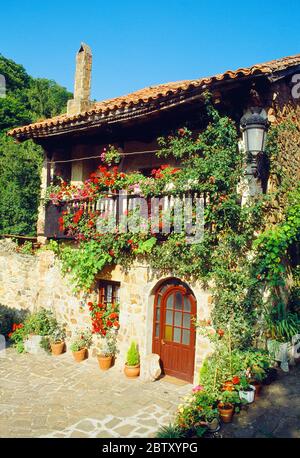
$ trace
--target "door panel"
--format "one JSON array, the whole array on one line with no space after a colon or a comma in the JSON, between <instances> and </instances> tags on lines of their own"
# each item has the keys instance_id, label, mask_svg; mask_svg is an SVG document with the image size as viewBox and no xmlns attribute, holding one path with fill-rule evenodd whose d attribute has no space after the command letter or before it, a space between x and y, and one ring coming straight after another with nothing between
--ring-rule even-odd
<instances>
[{"instance_id":1,"label":"door panel","mask_svg":"<svg viewBox=\"0 0 300 458\"><path fill-rule=\"evenodd\" d=\"M160 354L163 371L167 374L192 382L193 378L195 350L195 327L192 319L196 317L196 304L194 296L190 293L182 286L174 286L170 285L167 289L162 288L156 297L155 302L154 318L153 337L153 352Z\"/></svg>"}]
</instances>

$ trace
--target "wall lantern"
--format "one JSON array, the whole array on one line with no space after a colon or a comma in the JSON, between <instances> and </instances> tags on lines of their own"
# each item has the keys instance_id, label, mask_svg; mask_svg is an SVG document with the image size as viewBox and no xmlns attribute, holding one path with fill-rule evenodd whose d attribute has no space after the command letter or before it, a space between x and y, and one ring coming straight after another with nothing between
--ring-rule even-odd
<instances>
[{"instance_id":1,"label":"wall lantern","mask_svg":"<svg viewBox=\"0 0 300 458\"><path fill-rule=\"evenodd\" d=\"M261 109L257 108L251 109L252 113L247 115L244 115L241 120L241 128L242 132L248 160L252 165L254 175L257 175L257 163L259 159L263 154L265 149L266 141L266 134L268 126L268 121L260 113Z\"/></svg>"}]
</instances>

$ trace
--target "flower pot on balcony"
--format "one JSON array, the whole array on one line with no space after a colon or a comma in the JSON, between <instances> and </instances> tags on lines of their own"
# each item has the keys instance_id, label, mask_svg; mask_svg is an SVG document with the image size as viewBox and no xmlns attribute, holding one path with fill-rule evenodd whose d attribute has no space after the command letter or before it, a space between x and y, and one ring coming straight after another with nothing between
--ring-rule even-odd
<instances>
[{"instance_id":1,"label":"flower pot on balcony","mask_svg":"<svg viewBox=\"0 0 300 458\"><path fill-rule=\"evenodd\" d=\"M64 347L64 342L56 342L54 343L50 343L52 355L57 356L63 353Z\"/></svg>"},{"instance_id":2,"label":"flower pot on balcony","mask_svg":"<svg viewBox=\"0 0 300 458\"><path fill-rule=\"evenodd\" d=\"M83 348L83 349L77 351L73 351L73 356L76 362L81 362L86 359L87 355L87 349Z\"/></svg>"},{"instance_id":3,"label":"flower pot on balcony","mask_svg":"<svg viewBox=\"0 0 300 458\"><path fill-rule=\"evenodd\" d=\"M112 356L105 356L101 354L99 355L97 355L98 363L101 370L106 371L112 366L112 362L113 358Z\"/></svg>"}]
</instances>

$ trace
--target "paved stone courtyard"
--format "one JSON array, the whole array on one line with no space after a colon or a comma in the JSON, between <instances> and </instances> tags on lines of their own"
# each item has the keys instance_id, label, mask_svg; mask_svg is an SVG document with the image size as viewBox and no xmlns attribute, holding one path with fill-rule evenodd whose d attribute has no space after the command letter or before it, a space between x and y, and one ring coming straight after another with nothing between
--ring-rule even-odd
<instances>
[{"instance_id":1,"label":"paved stone courtyard","mask_svg":"<svg viewBox=\"0 0 300 458\"><path fill-rule=\"evenodd\" d=\"M131 380L114 367L106 372L100 371L96 358L90 358L81 363L76 363L70 353L55 357L43 355L17 354L14 349L7 349L5 358L0 358L0 437L144 437L154 437L160 425L169 423L182 397L191 391L191 385L174 381L168 377L155 382L143 382L138 379Z\"/></svg>"},{"instance_id":2,"label":"paved stone courtyard","mask_svg":"<svg viewBox=\"0 0 300 458\"><path fill-rule=\"evenodd\" d=\"M5 357L0 358L0 437L145 437L154 437L160 425L169 423L183 397L191 391L191 385L167 377L153 383L143 382L139 379L129 380L114 367L105 373L99 370L96 358L91 358L81 363L74 362L71 354L66 354L56 357L41 355L17 354L14 349L7 349ZM234 417L234 423L222 426L216 437L281 437L300 438L300 363L287 374L280 372L277 381L266 387L261 398Z\"/></svg>"}]
</instances>

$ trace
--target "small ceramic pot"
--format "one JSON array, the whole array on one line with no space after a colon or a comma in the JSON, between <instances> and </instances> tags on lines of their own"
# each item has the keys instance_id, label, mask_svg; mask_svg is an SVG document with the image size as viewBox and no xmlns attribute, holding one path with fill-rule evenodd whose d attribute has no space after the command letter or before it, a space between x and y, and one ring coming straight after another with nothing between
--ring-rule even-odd
<instances>
[{"instance_id":1,"label":"small ceramic pot","mask_svg":"<svg viewBox=\"0 0 300 458\"><path fill-rule=\"evenodd\" d=\"M124 371L125 375L129 378L135 378L139 376L140 372L140 364L133 366L128 366L126 362L125 365Z\"/></svg>"},{"instance_id":2,"label":"small ceramic pot","mask_svg":"<svg viewBox=\"0 0 300 458\"><path fill-rule=\"evenodd\" d=\"M99 354L101 355L97 355L98 362L100 369L105 371L109 369L112 365L112 361L113 357L111 356L106 356Z\"/></svg>"},{"instance_id":3,"label":"small ceramic pot","mask_svg":"<svg viewBox=\"0 0 300 458\"><path fill-rule=\"evenodd\" d=\"M220 402L218 405L218 409L220 416L221 419L223 423L230 423L232 420L234 412L234 405L230 403L224 403Z\"/></svg>"},{"instance_id":4,"label":"small ceramic pot","mask_svg":"<svg viewBox=\"0 0 300 458\"><path fill-rule=\"evenodd\" d=\"M255 386L251 385L248 386L252 389L248 391L239 390L239 396L241 400L243 399L247 401L247 403L251 403L254 401L255 391Z\"/></svg>"},{"instance_id":5,"label":"small ceramic pot","mask_svg":"<svg viewBox=\"0 0 300 458\"><path fill-rule=\"evenodd\" d=\"M51 348L52 355L57 356L63 353L64 347L64 342L55 342L57 343L52 343L50 344Z\"/></svg>"},{"instance_id":6,"label":"small ceramic pot","mask_svg":"<svg viewBox=\"0 0 300 458\"><path fill-rule=\"evenodd\" d=\"M73 351L73 356L76 362L81 362L86 359L86 354L87 352L85 348L82 349L78 351Z\"/></svg>"}]
</instances>

